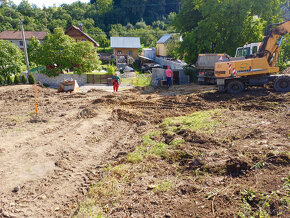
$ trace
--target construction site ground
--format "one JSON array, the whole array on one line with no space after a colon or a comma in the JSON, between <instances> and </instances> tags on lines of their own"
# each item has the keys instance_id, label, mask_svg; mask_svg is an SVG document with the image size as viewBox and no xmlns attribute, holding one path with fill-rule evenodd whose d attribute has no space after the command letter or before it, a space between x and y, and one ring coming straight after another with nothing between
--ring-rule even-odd
<instances>
[{"instance_id":1,"label":"construction site ground","mask_svg":"<svg viewBox=\"0 0 290 218\"><path fill-rule=\"evenodd\" d=\"M237 96L217 92L213 86L184 85L167 88L156 88L148 87L125 90L115 93L94 89L77 93L57 93L55 89L39 87L37 95L38 114L35 116L34 86L26 85L0 87L0 217L184 217L243 217L268 215L272 217L289 217L290 163L289 156L290 138L290 97L289 93L276 93L270 88L251 88Z\"/></svg>"}]
</instances>

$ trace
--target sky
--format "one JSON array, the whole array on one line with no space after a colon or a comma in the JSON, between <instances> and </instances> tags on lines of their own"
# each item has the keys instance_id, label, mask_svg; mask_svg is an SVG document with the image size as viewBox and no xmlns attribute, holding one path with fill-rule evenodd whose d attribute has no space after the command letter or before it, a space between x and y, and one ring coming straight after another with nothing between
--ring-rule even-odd
<instances>
[{"instance_id":1,"label":"sky","mask_svg":"<svg viewBox=\"0 0 290 218\"><path fill-rule=\"evenodd\" d=\"M70 4L77 1L78 0L29 0L27 1L31 4L35 4L39 7L41 8L45 5L46 7L53 6L55 4L57 6L58 6L64 3L69 4ZM11 0L17 5L23 0ZM81 2L85 2L86 3L90 1L88 0L80 0Z\"/></svg>"}]
</instances>

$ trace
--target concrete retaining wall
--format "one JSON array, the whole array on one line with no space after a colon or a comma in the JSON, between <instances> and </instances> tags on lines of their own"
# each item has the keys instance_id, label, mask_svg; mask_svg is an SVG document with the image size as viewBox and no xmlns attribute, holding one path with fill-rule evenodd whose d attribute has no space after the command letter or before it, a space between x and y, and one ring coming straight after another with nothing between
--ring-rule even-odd
<instances>
[{"instance_id":1,"label":"concrete retaining wall","mask_svg":"<svg viewBox=\"0 0 290 218\"><path fill-rule=\"evenodd\" d=\"M68 80L72 79L77 81L78 85L83 86L81 85L85 85L87 82L87 77L85 74L81 75L73 74L60 74L59 76L53 77L49 77L44 74L36 73L33 74L33 75L35 78L36 82L42 82L43 84L47 84L51 87L58 87L60 82L65 81L63 80Z\"/></svg>"}]
</instances>

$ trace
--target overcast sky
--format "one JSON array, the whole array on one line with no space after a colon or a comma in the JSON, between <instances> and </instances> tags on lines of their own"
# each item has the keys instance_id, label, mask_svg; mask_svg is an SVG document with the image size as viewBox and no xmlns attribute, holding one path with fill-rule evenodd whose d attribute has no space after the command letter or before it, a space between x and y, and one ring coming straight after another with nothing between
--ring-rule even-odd
<instances>
[{"instance_id":1,"label":"overcast sky","mask_svg":"<svg viewBox=\"0 0 290 218\"><path fill-rule=\"evenodd\" d=\"M37 6L41 8L45 5L46 7L53 6L55 4L57 6L58 6L64 3L69 4L70 4L77 1L78 0L29 0L27 1L31 4L36 4ZM22 0L12 0L14 3L18 5ZM89 2L89 0L79 0L82 2Z\"/></svg>"}]
</instances>

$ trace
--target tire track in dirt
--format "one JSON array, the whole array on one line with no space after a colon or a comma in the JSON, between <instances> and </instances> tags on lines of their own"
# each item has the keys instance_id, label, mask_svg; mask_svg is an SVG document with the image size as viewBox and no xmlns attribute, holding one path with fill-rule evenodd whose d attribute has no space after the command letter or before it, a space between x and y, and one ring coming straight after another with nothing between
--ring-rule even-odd
<instances>
[{"instance_id":1,"label":"tire track in dirt","mask_svg":"<svg viewBox=\"0 0 290 218\"><path fill-rule=\"evenodd\" d=\"M56 165L43 178L29 179L22 184L17 185L21 189L16 193L12 193L11 189L7 189L1 193L0 207L4 214L11 216L22 217L57 216L71 216L72 206L75 205L79 197L83 195L90 186L92 181L96 178L97 173L96 166L102 164L102 160L106 159L105 152L112 146L116 144L119 138L131 138L131 134L135 131L130 132L131 127L123 122L116 124L114 120L109 120L111 115L108 110L103 108L96 119L77 120L69 123L69 127L58 125L52 128L53 131L43 131L42 137L46 137L46 145L40 145L45 156L47 156ZM85 141L90 138L92 134L99 139L97 144L89 145ZM39 141L39 137L30 137L31 144L35 145ZM35 146L29 153L40 153ZM116 132L115 137L111 137L112 132ZM99 126L100 130L96 130ZM124 127L123 131L120 127ZM40 158L40 155L35 157Z\"/></svg>"}]
</instances>

